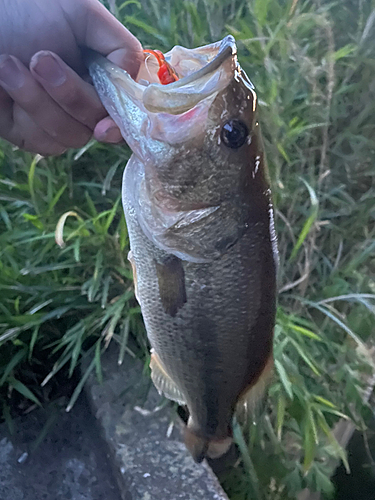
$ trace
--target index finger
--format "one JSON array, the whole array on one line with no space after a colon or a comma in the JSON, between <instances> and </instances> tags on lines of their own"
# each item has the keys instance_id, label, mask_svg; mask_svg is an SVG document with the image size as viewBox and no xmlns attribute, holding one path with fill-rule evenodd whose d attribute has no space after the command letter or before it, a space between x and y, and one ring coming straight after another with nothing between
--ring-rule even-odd
<instances>
[{"instance_id":1,"label":"index finger","mask_svg":"<svg viewBox=\"0 0 375 500\"><path fill-rule=\"evenodd\" d=\"M129 72L132 77L136 77L140 64L144 58L142 46L138 39L127 30L101 3L96 0L84 0L79 2L68 0L61 0L61 5L66 15L73 30L74 35L79 45L87 47L100 53L105 56L109 56L111 60Z\"/></svg>"},{"instance_id":2,"label":"index finger","mask_svg":"<svg viewBox=\"0 0 375 500\"><path fill-rule=\"evenodd\" d=\"M41 84L53 100L65 111L79 122L94 130L96 124L107 114L94 88L82 79L57 55L49 51L40 51L32 57L30 64L30 70L35 79Z\"/></svg>"}]
</instances>

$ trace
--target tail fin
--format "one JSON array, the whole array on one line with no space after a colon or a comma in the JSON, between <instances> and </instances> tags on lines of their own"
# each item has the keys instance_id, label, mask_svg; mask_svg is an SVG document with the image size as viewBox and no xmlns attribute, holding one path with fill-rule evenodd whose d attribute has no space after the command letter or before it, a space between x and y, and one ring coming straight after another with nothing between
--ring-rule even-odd
<instances>
[{"instance_id":1,"label":"tail fin","mask_svg":"<svg viewBox=\"0 0 375 500\"><path fill-rule=\"evenodd\" d=\"M206 456L213 459L219 458L227 452L231 446L233 441L232 437L228 437L221 439L208 439L199 435L188 425L185 430L185 444L194 459L197 463L201 463Z\"/></svg>"}]
</instances>

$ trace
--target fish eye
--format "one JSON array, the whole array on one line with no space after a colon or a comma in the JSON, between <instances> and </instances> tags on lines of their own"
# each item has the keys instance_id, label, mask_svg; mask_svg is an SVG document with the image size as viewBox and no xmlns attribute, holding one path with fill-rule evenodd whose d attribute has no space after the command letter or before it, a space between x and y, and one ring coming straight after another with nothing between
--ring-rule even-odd
<instances>
[{"instance_id":1,"label":"fish eye","mask_svg":"<svg viewBox=\"0 0 375 500\"><path fill-rule=\"evenodd\" d=\"M236 119L233 119L226 122L223 126L221 132L221 138L224 144L228 147L233 149L237 149L241 147L245 142L248 136L249 132L246 124L241 121Z\"/></svg>"}]
</instances>

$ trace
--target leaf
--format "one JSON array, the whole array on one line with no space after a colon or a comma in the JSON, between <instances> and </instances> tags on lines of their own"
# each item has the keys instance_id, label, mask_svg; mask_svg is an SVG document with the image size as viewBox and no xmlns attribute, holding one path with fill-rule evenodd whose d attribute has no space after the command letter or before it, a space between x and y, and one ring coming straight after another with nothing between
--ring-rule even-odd
<instances>
[{"instance_id":1,"label":"leaf","mask_svg":"<svg viewBox=\"0 0 375 500\"><path fill-rule=\"evenodd\" d=\"M92 279L91 284L89 287L87 293L89 303L90 302L94 301L100 286L104 270L103 267L103 253L100 249L96 256L94 273Z\"/></svg>"},{"instance_id":2,"label":"leaf","mask_svg":"<svg viewBox=\"0 0 375 500\"><path fill-rule=\"evenodd\" d=\"M78 264L80 261L80 251L81 239L78 237L74 242L73 245L74 259Z\"/></svg>"},{"instance_id":3,"label":"leaf","mask_svg":"<svg viewBox=\"0 0 375 500\"><path fill-rule=\"evenodd\" d=\"M262 27L263 27L266 22L270 0L254 0L254 7L253 9L256 20L261 28ZM250 5L252 4L249 1Z\"/></svg>"},{"instance_id":4,"label":"leaf","mask_svg":"<svg viewBox=\"0 0 375 500\"><path fill-rule=\"evenodd\" d=\"M34 185L35 170L38 163L42 158L42 156L38 154L36 154L30 166L30 168L28 174L28 184L30 193L33 203L34 208L37 214L39 213L38 208L38 206L36 202L36 198L35 194Z\"/></svg>"},{"instance_id":5,"label":"leaf","mask_svg":"<svg viewBox=\"0 0 375 500\"><path fill-rule=\"evenodd\" d=\"M9 375L18 364L26 357L27 350L28 349L24 348L20 350L10 359L4 370L4 372L0 380L0 386L2 386L6 380Z\"/></svg>"},{"instance_id":6,"label":"leaf","mask_svg":"<svg viewBox=\"0 0 375 500\"><path fill-rule=\"evenodd\" d=\"M233 430L233 434L234 440L237 445L239 449L248 475L251 483L252 491L254 500L262 500L262 497L260 489L259 480L251 458L248 447L244 438L241 428L234 418Z\"/></svg>"},{"instance_id":7,"label":"leaf","mask_svg":"<svg viewBox=\"0 0 375 500\"><path fill-rule=\"evenodd\" d=\"M34 347L38 337L39 329L40 325L36 325L36 326L34 329L30 342L29 347L29 351L28 360L31 361L34 348Z\"/></svg>"},{"instance_id":8,"label":"leaf","mask_svg":"<svg viewBox=\"0 0 375 500\"><path fill-rule=\"evenodd\" d=\"M279 441L281 441L283 424L284 424L286 405L286 401L282 393L278 399L277 408L277 436Z\"/></svg>"},{"instance_id":9,"label":"leaf","mask_svg":"<svg viewBox=\"0 0 375 500\"><path fill-rule=\"evenodd\" d=\"M72 211L67 211L69 212L66 212L60 217L55 230L55 240L57 244L60 248L64 248L65 244L63 240L63 231L66 219L70 216L75 216L78 220L82 221L83 220L76 212Z\"/></svg>"},{"instance_id":10,"label":"leaf","mask_svg":"<svg viewBox=\"0 0 375 500\"><path fill-rule=\"evenodd\" d=\"M287 163L290 164L291 162L291 161L281 142L278 142L277 144L277 148L280 153Z\"/></svg>"},{"instance_id":11,"label":"leaf","mask_svg":"<svg viewBox=\"0 0 375 500\"><path fill-rule=\"evenodd\" d=\"M350 43L346 45L334 52L333 56L335 61L337 61L342 58L346 57L351 54L357 50L357 46L354 44Z\"/></svg>"},{"instance_id":12,"label":"leaf","mask_svg":"<svg viewBox=\"0 0 375 500\"><path fill-rule=\"evenodd\" d=\"M98 212L97 211L94 203L88 192L89 191L85 191L85 196L88 207L90 214L92 217L96 217L98 216Z\"/></svg>"},{"instance_id":13,"label":"leaf","mask_svg":"<svg viewBox=\"0 0 375 500\"><path fill-rule=\"evenodd\" d=\"M109 189L110 189L112 180L116 172L118 167L123 161L122 159L119 159L108 171L103 183L102 190L102 195L104 196Z\"/></svg>"},{"instance_id":14,"label":"leaf","mask_svg":"<svg viewBox=\"0 0 375 500\"><path fill-rule=\"evenodd\" d=\"M10 434L13 435L14 435L15 429L14 421L11 415L10 411L10 407L5 403L4 402L3 409L3 417L5 421L8 428Z\"/></svg>"},{"instance_id":15,"label":"leaf","mask_svg":"<svg viewBox=\"0 0 375 500\"><path fill-rule=\"evenodd\" d=\"M130 317L128 315L123 323L120 336L120 349L118 361L118 365L122 365L128 340L129 332L130 321Z\"/></svg>"},{"instance_id":16,"label":"leaf","mask_svg":"<svg viewBox=\"0 0 375 500\"><path fill-rule=\"evenodd\" d=\"M292 251L289 259L290 261L294 259L303 243L309 232L313 224L317 218L319 209L319 203L315 192L311 186L303 179L301 179L306 186L308 190L310 196L311 206L311 211L310 215L304 224L297 241Z\"/></svg>"},{"instance_id":17,"label":"leaf","mask_svg":"<svg viewBox=\"0 0 375 500\"><path fill-rule=\"evenodd\" d=\"M316 480L317 490L322 492L325 496L325 498L332 498L335 489L334 486L327 475L319 470L318 468L316 471Z\"/></svg>"},{"instance_id":18,"label":"leaf","mask_svg":"<svg viewBox=\"0 0 375 500\"><path fill-rule=\"evenodd\" d=\"M84 146L80 149L78 151L75 155L73 159L76 161L84 154L96 144L96 140L92 139Z\"/></svg>"},{"instance_id":19,"label":"leaf","mask_svg":"<svg viewBox=\"0 0 375 500\"><path fill-rule=\"evenodd\" d=\"M8 231L12 231L13 227L12 226L11 220L6 210L2 207L0 207L0 215Z\"/></svg>"},{"instance_id":20,"label":"leaf","mask_svg":"<svg viewBox=\"0 0 375 500\"><path fill-rule=\"evenodd\" d=\"M120 5L118 8L119 11L129 5L135 4L134 5L139 9L143 8L139 1L135 0L127 0L121 4Z\"/></svg>"},{"instance_id":21,"label":"leaf","mask_svg":"<svg viewBox=\"0 0 375 500\"><path fill-rule=\"evenodd\" d=\"M323 404L333 409L337 409L337 408L333 403L326 399L320 396L316 395L313 395L314 399Z\"/></svg>"},{"instance_id":22,"label":"leaf","mask_svg":"<svg viewBox=\"0 0 375 500\"><path fill-rule=\"evenodd\" d=\"M24 327L13 327L15 328L10 328L5 331L1 336L0 334L0 344L5 341L12 339L14 337L20 332L26 328Z\"/></svg>"},{"instance_id":23,"label":"leaf","mask_svg":"<svg viewBox=\"0 0 375 500\"><path fill-rule=\"evenodd\" d=\"M310 338L318 341L322 341L321 337L317 334L306 328L296 325L292 323L288 323L288 325L287 326L294 331Z\"/></svg>"},{"instance_id":24,"label":"leaf","mask_svg":"<svg viewBox=\"0 0 375 500\"><path fill-rule=\"evenodd\" d=\"M314 417L312 410L312 406L308 402L307 409L307 415L310 427L311 426L312 431L315 444L318 445L319 442L318 438L318 434Z\"/></svg>"},{"instance_id":25,"label":"leaf","mask_svg":"<svg viewBox=\"0 0 375 500\"><path fill-rule=\"evenodd\" d=\"M96 342L95 351L95 366L97 379L100 385L103 381L103 376L101 364L101 338L98 338L100 339Z\"/></svg>"},{"instance_id":26,"label":"leaf","mask_svg":"<svg viewBox=\"0 0 375 500\"><path fill-rule=\"evenodd\" d=\"M119 230L118 228L119 233L119 237L120 249L123 252L128 245L128 234L124 213L123 214L122 212L119 224Z\"/></svg>"},{"instance_id":27,"label":"leaf","mask_svg":"<svg viewBox=\"0 0 375 500\"><path fill-rule=\"evenodd\" d=\"M107 303L109 289L111 281L111 275L109 274L104 278L103 283L102 292L101 303L101 307L104 309L106 307Z\"/></svg>"},{"instance_id":28,"label":"leaf","mask_svg":"<svg viewBox=\"0 0 375 500\"><path fill-rule=\"evenodd\" d=\"M314 438L314 434L311 426L307 422L304 429L304 456L303 469L306 474L311 467L315 456L316 444Z\"/></svg>"},{"instance_id":29,"label":"leaf","mask_svg":"<svg viewBox=\"0 0 375 500\"><path fill-rule=\"evenodd\" d=\"M300 345L295 341L292 338L291 342L301 357L314 373L315 375L319 376L321 375L315 364L309 357L306 352L304 352Z\"/></svg>"},{"instance_id":30,"label":"leaf","mask_svg":"<svg viewBox=\"0 0 375 500\"><path fill-rule=\"evenodd\" d=\"M107 220L104 227L104 231L107 233L110 226L116 214L120 200L122 199L120 198L118 198L114 204L113 208L112 209L109 213Z\"/></svg>"},{"instance_id":31,"label":"leaf","mask_svg":"<svg viewBox=\"0 0 375 500\"><path fill-rule=\"evenodd\" d=\"M337 410L332 409L325 407L321 405L316 405L315 403L314 408L318 409L324 413L329 413L339 417L346 420L350 420L350 417L347 415Z\"/></svg>"},{"instance_id":32,"label":"leaf","mask_svg":"<svg viewBox=\"0 0 375 500\"><path fill-rule=\"evenodd\" d=\"M68 412L72 409L86 382L92 371L94 370L96 362L95 357L91 362L90 364L83 375L80 381L77 385L66 409L66 412Z\"/></svg>"},{"instance_id":33,"label":"leaf","mask_svg":"<svg viewBox=\"0 0 375 500\"><path fill-rule=\"evenodd\" d=\"M75 369L79 358L82 352L82 345L86 330L84 321L82 321L66 332L71 334L74 328L74 339L73 337L74 347L71 353L71 360L69 370L69 377L71 377Z\"/></svg>"},{"instance_id":34,"label":"leaf","mask_svg":"<svg viewBox=\"0 0 375 500\"><path fill-rule=\"evenodd\" d=\"M63 368L64 365L68 363L71 358L71 354L69 353L64 356L64 357L59 359L55 364L50 372L41 383L41 387L44 387L49 381L52 377L56 375L61 368Z\"/></svg>"},{"instance_id":35,"label":"leaf","mask_svg":"<svg viewBox=\"0 0 375 500\"><path fill-rule=\"evenodd\" d=\"M38 229L43 230L44 228L43 224L40 220L38 215L33 215L28 213L24 213L23 215L24 219L29 221Z\"/></svg>"},{"instance_id":36,"label":"leaf","mask_svg":"<svg viewBox=\"0 0 375 500\"><path fill-rule=\"evenodd\" d=\"M318 419L319 425L328 438L329 442L333 447L337 454L341 459L345 467L347 473L350 474L350 469L349 464L347 459L347 455L345 451L340 445L334 436L325 419L322 413L318 410L319 416L318 414Z\"/></svg>"},{"instance_id":37,"label":"leaf","mask_svg":"<svg viewBox=\"0 0 375 500\"><path fill-rule=\"evenodd\" d=\"M344 323L336 316L332 313L326 308L314 302L306 300L303 300L306 304L319 310L320 311L332 320L340 327L360 346L364 349L366 350L366 346L365 345L359 337Z\"/></svg>"},{"instance_id":38,"label":"leaf","mask_svg":"<svg viewBox=\"0 0 375 500\"><path fill-rule=\"evenodd\" d=\"M278 373L283 386L286 392L290 399L293 399L292 383L290 381L285 370L284 366L277 360L275 360L275 366Z\"/></svg>"},{"instance_id":39,"label":"leaf","mask_svg":"<svg viewBox=\"0 0 375 500\"><path fill-rule=\"evenodd\" d=\"M55 206L65 191L67 187L67 184L64 184L58 191L55 195L52 200L49 204L47 211L47 215L52 213L52 211Z\"/></svg>"},{"instance_id":40,"label":"leaf","mask_svg":"<svg viewBox=\"0 0 375 500\"><path fill-rule=\"evenodd\" d=\"M15 390L25 397L26 398L32 401L39 406L43 406L41 404L35 395L21 382L12 377L9 378L9 383L13 388Z\"/></svg>"}]
</instances>

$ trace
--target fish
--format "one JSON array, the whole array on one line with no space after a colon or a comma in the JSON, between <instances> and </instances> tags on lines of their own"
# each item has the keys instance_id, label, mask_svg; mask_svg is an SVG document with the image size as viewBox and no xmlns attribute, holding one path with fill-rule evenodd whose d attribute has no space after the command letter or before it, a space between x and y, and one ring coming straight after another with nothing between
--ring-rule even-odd
<instances>
[{"instance_id":1,"label":"fish","mask_svg":"<svg viewBox=\"0 0 375 500\"><path fill-rule=\"evenodd\" d=\"M151 349L151 378L161 394L187 408L189 416L185 430L185 443L195 461L200 462L205 458L218 458L228 451L233 441L233 416L243 407L251 407L264 391L272 374L278 252L269 179L258 118L257 94L253 85L239 64L235 39L228 36L219 42L192 49L176 46L163 56L162 63L173 69L171 83L163 86L158 79L158 61L150 54L146 55L136 80L104 57L90 55L88 66L92 80L102 102L133 152L123 174L122 196L130 243L129 257L133 270L136 297L140 305Z\"/></svg>"}]
</instances>

